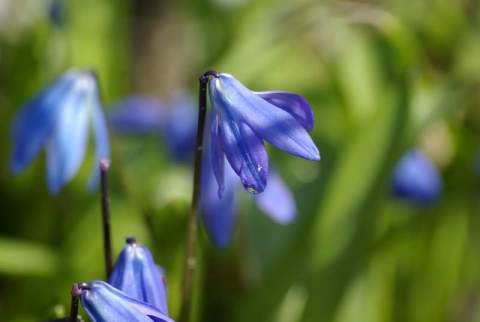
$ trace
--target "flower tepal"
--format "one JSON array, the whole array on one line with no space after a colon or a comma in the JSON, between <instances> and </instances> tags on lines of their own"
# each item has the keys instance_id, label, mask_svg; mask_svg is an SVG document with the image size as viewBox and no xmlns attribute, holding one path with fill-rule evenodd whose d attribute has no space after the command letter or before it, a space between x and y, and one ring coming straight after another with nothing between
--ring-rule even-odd
<instances>
[{"instance_id":1,"label":"flower tepal","mask_svg":"<svg viewBox=\"0 0 480 322\"><path fill-rule=\"evenodd\" d=\"M173 320L159 311L157 308L128 296L119 290L104 282L100 281L93 281L89 283L84 283L74 284L71 295L79 297L84 308L93 322L107 322L118 321L141 322L173 322Z\"/></svg>"},{"instance_id":2,"label":"flower tepal","mask_svg":"<svg viewBox=\"0 0 480 322\"><path fill-rule=\"evenodd\" d=\"M209 93L212 106L215 110L216 116L212 126L212 151L214 171L219 185L219 192L221 196L223 189L223 155L225 155L228 161L241 180L243 185L250 193L262 193L266 185L269 166L267 152L263 140L288 153L310 160L318 161L321 157L318 150L308 133L313 127L313 114L309 105L303 98L295 94L277 91L261 92L253 92L248 89L229 74L220 73L213 76L209 83Z\"/></svg>"},{"instance_id":3,"label":"flower tepal","mask_svg":"<svg viewBox=\"0 0 480 322\"><path fill-rule=\"evenodd\" d=\"M90 70L80 70L72 69L66 72L47 88L39 93L22 107L13 121L13 151L10 166L13 173L21 173L33 160L44 146L47 153L47 181L49 191L54 194L58 193L66 183L70 181L77 172L83 161L88 141L89 125L91 121L93 125L94 140L96 145L96 158L95 167L91 175L89 183L90 188L96 187L99 179L98 162L103 158L109 158L110 150L108 132L99 97L97 81L94 73Z\"/></svg>"}]
</instances>

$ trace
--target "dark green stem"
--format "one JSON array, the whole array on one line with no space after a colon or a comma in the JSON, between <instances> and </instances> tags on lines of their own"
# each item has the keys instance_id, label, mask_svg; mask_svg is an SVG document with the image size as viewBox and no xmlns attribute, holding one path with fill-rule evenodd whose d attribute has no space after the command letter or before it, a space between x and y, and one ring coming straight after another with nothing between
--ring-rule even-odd
<instances>
[{"instance_id":1,"label":"dark green stem","mask_svg":"<svg viewBox=\"0 0 480 322\"><path fill-rule=\"evenodd\" d=\"M191 316L192 298L194 282L194 275L196 263L196 246L198 226L198 205L200 189L202 163L203 141L206 111L207 84L210 76L218 77L218 73L212 71L208 71L199 78L199 108L196 147L195 153L194 176L191 209L188 223L187 240L185 255L182 291L182 303L180 311L179 322L189 322Z\"/></svg>"}]
</instances>

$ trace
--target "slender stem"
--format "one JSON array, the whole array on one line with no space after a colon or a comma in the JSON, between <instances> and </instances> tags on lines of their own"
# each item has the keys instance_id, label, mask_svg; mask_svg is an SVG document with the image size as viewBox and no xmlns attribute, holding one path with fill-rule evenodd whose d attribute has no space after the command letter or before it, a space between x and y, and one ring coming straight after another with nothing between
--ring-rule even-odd
<instances>
[{"instance_id":1,"label":"slender stem","mask_svg":"<svg viewBox=\"0 0 480 322\"><path fill-rule=\"evenodd\" d=\"M194 176L191 209L188 225L186 250L185 253L184 272L182 290L182 302L179 319L180 322L189 322L191 314L192 298L194 278L194 274L196 263L196 245L198 225L198 205L200 189L202 163L203 141L206 111L207 84L210 76L218 77L218 73L212 71L208 71L199 78L199 108L196 147L195 153Z\"/></svg>"},{"instance_id":2,"label":"slender stem","mask_svg":"<svg viewBox=\"0 0 480 322\"><path fill-rule=\"evenodd\" d=\"M100 162L101 182L101 191L102 195L101 199L102 203L102 222L104 242L104 251L107 280L110 276L113 267L112 256L111 236L110 231L110 204L108 186L107 176L107 172L110 166L110 160L106 159L102 159Z\"/></svg>"},{"instance_id":3,"label":"slender stem","mask_svg":"<svg viewBox=\"0 0 480 322\"><path fill-rule=\"evenodd\" d=\"M71 296L71 306L70 311L69 322L77 322L78 313L79 299L81 293L81 289L78 284L74 284L72 285Z\"/></svg>"}]
</instances>

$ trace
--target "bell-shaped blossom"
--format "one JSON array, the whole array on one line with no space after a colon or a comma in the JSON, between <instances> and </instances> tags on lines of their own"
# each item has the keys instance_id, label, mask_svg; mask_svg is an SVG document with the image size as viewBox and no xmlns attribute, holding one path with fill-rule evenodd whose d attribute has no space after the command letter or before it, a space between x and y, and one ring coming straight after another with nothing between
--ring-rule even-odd
<instances>
[{"instance_id":1,"label":"bell-shaped blossom","mask_svg":"<svg viewBox=\"0 0 480 322\"><path fill-rule=\"evenodd\" d=\"M161 312L155 307L131 297L110 285L101 281L93 281L87 284L86 283L74 284L72 295L79 296L83 307L93 322L110 322L117 321L140 322L173 322L173 320Z\"/></svg>"},{"instance_id":2,"label":"bell-shaped blossom","mask_svg":"<svg viewBox=\"0 0 480 322\"><path fill-rule=\"evenodd\" d=\"M223 161L224 179L225 184L223 193L219 196L213 166L211 149L215 142L212 142L213 137L205 136L204 141L200 197L199 202L201 219L211 240L217 247L224 248L230 244L237 221L238 207L237 196L241 189L241 186L236 174L228 162ZM296 218L297 211L294 198L290 191L278 173L271 170L268 174L269 184L262 194L248 194L253 200L259 208L277 222L283 224L288 224ZM214 120L217 116L213 113ZM206 125L210 125L209 121Z\"/></svg>"},{"instance_id":3,"label":"bell-shaped blossom","mask_svg":"<svg viewBox=\"0 0 480 322\"><path fill-rule=\"evenodd\" d=\"M136 243L135 238L129 237L125 246L121 252L117 260L109 279L109 284L120 290L129 296L152 305L161 311L163 314L168 315L168 311L165 284L161 273L156 265L150 252L145 246Z\"/></svg>"},{"instance_id":4,"label":"bell-shaped blossom","mask_svg":"<svg viewBox=\"0 0 480 322\"><path fill-rule=\"evenodd\" d=\"M212 162L219 189L219 194L222 195L225 188L224 179L224 154L235 172L239 176L244 187L251 193L258 193L263 192L266 186L269 167L267 152L264 144L264 140L276 147L290 154L310 160L318 161L321 157L318 150L307 132L313 128L314 122L313 112L307 101L298 95L281 91L253 92L248 89L229 74L220 73L213 76L208 83L208 87L211 104L215 110L217 116L212 125Z\"/></svg>"},{"instance_id":5,"label":"bell-shaped blossom","mask_svg":"<svg viewBox=\"0 0 480 322\"><path fill-rule=\"evenodd\" d=\"M110 150L108 132L100 101L97 80L92 70L83 70L71 69L66 72L49 86L38 94L23 106L16 116L13 122L13 150L10 167L15 174L21 173L29 165L42 149L46 148L47 160L47 182L49 191L54 194L58 193L76 174L83 161L86 151L88 140L89 126L92 122L96 152L94 168L89 181L89 188L93 189L98 183L99 179L98 162L104 158L109 158Z\"/></svg>"},{"instance_id":6,"label":"bell-shaped blossom","mask_svg":"<svg viewBox=\"0 0 480 322\"><path fill-rule=\"evenodd\" d=\"M436 167L421 150L417 149L408 150L398 163L395 168L393 176L393 193L397 198L407 200L415 204L424 205L428 205L433 203L438 200L442 192L443 187L443 183L441 175Z\"/></svg>"}]
</instances>

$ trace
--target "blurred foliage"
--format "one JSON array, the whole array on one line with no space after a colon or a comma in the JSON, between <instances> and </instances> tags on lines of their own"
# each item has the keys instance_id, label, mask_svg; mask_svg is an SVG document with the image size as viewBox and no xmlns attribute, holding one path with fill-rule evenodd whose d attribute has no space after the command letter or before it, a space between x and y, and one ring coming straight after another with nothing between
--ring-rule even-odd
<instances>
[{"instance_id":1,"label":"blurred foliage","mask_svg":"<svg viewBox=\"0 0 480 322\"><path fill-rule=\"evenodd\" d=\"M181 91L197 91L197 78L208 69L231 73L252 90L278 89L299 93L312 104L317 122L312 134L323 158L316 164L270 149L270 158L294 192L299 210L299 220L289 226L280 226L244 200L233 244L226 250L216 250L201 231L201 252L197 294L197 321L296 321L373 322L480 321L480 147L480 4L472 0L429 0L414 2L400 0L342 1L208 0L204 1L106 0L0 0L0 245L0 317L11 322L48 320L67 314L72 283L104 278L99 194L89 194L83 189L91 164L86 164L79 175L57 197L47 195L44 157L37 158L25 173L15 177L9 172L10 128L15 113L26 100L69 67L93 67L98 71L105 108L120 98L144 92L166 100ZM129 234L150 248L159 264L167 269L171 317L176 318L179 307L183 255L192 176L190 168L170 160L159 137L129 137L112 134L113 153L110 180L114 250L118 252ZM442 171L445 189L440 202L431 207L419 207L392 199L390 191L392 169L402 154L411 147L421 147ZM52 5L59 6L54 17L51 12Z\"/></svg>"}]
</instances>

